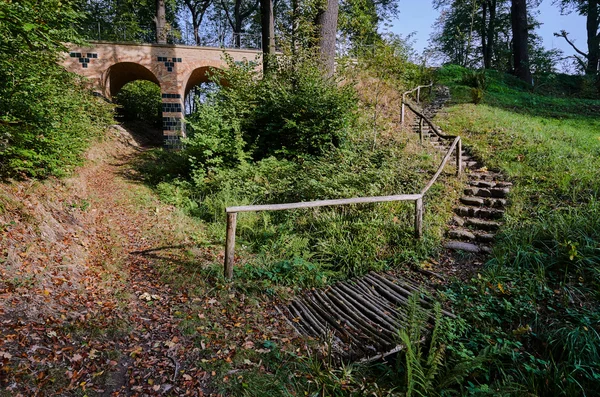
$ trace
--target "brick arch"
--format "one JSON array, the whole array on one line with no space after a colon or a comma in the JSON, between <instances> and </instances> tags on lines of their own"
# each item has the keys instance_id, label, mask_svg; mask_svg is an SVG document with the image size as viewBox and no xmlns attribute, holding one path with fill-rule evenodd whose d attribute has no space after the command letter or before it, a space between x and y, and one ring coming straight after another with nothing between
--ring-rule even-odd
<instances>
[{"instance_id":1,"label":"brick arch","mask_svg":"<svg viewBox=\"0 0 600 397\"><path fill-rule=\"evenodd\" d=\"M104 85L106 88L106 93L113 97L120 91L123 86L130 82L138 80L146 80L154 83L161 87L161 83L155 74L151 70L140 64L135 62L119 62L110 66L106 72L104 79Z\"/></svg>"},{"instance_id":2,"label":"brick arch","mask_svg":"<svg viewBox=\"0 0 600 397\"><path fill-rule=\"evenodd\" d=\"M194 87L200 84L210 81L210 76L215 69L220 70L224 70L223 65L216 66L210 65L206 65L197 67L190 72L185 81L186 81L183 94L183 98L187 98L190 90ZM221 84L226 84L226 82L222 80Z\"/></svg>"}]
</instances>

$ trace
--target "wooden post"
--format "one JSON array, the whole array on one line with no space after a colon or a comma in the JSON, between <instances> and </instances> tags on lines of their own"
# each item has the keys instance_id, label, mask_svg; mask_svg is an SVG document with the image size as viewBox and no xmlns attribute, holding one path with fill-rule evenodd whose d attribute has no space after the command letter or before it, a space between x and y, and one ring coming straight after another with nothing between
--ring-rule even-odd
<instances>
[{"instance_id":1,"label":"wooden post","mask_svg":"<svg viewBox=\"0 0 600 397\"><path fill-rule=\"evenodd\" d=\"M456 158L457 176L460 176L462 173L462 143L461 139L459 139L456 146Z\"/></svg>"},{"instance_id":2,"label":"wooden post","mask_svg":"<svg viewBox=\"0 0 600 397\"><path fill-rule=\"evenodd\" d=\"M233 270L235 250L235 237L236 231L237 213L227 213L227 221L226 244L225 251L224 274L225 279L233 279Z\"/></svg>"},{"instance_id":3,"label":"wooden post","mask_svg":"<svg viewBox=\"0 0 600 397\"><path fill-rule=\"evenodd\" d=\"M433 82L432 82L429 87L429 100L431 101L432 94L433 88Z\"/></svg>"},{"instance_id":4,"label":"wooden post","mask_svg":"<svg viewBox=\"0 0 600 397\"><path fill-rule=\"evenodd\" d=\"M421 89L420 85L417 89L417 97L416 99L417 105L420 101L420 87Z\"/></svg>"},{"instance_id":5,"label":"wooden post","mask_svg":"<svg viewBox=\"0 0 600 397\"><path fill-rule=\"evenodd\" d=\"M415 237L419 239L422 237L423 231L423 201L422 197L416 200L415 201Z\"/></svg>"},{"instance_id":6,"label":"wooden post","mask_svg":"<svg viewBox=\"0 0 600 397\"><path fill-rule=\"evenodd\" d=\"M419 119L419 137L421 145L423 145L423 119L421 116Z\"/></svg>"},{"instance_id":7,"label":"wooden post","mask_svg":"<svg viewBox=\"0 0 600 397\"><path fill-rule=\"evenodd\" d=\"M401 126L404 127L405 115L405 101L404 96L403 94L401 109Z\"/></svg>"}]
</instances>

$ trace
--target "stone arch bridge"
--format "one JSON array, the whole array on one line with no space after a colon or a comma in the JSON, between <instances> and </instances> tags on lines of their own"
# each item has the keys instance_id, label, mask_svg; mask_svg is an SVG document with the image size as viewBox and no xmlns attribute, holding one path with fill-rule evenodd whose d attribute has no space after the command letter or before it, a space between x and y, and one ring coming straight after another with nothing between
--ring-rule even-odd
<instances>
[{"instance_id":1,"label":"stone arch bridge","mask_svg":"<svg viewBox=\"0 0 600 397\"><path fill-rule=\"evenodd\" d=\"M124 85L134 80L147 80L155 83L160 87L162 96L163 133L165 146L178 147L180 137L186 135L183 121L185 97L193 87L208 80L210 68L225 69L227 65L223 58L224 51L236 62L254 61L262 55L261 50L241 49L228 49L161 44L149 44L102 42L91 42L88 47L71 46L69 54L62 60L62 65L68 70L88 78L96 91L109 99L117 94Z\"/></svg>"}]
</instances>

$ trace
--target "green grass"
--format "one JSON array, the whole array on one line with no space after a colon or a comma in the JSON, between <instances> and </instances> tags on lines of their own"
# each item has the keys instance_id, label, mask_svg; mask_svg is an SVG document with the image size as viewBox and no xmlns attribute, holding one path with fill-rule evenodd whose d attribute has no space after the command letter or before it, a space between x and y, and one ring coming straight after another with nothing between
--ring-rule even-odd
<instances>
[{"instance_id":1,"label":"green grass","mask_svg":"<svg viewBox=\"0 0 600 397\"><path fill-rule=\"evenodd\" d=\"M502 171L514 183L505 225L501 230L491 259L477 278L467 285L455 284L446 293L472 327L464 346L470 351L478 351L490 345L498 347L502 369L489 368L485 376L476 380L486 387L491 385L504 389L516 388L522 393L544 396L564 396L594 395L600 391L600 357L597 347L600 343L600 205L598 198L600 189L600 101L544 95L533 92L511 77L492 72L486 74L486 88L482 104L471 104L471 87L460 84L466 80L452 70L442 70L442 80L452 88L454 103L437 121L446 132L463 136L464 141L488 167Z\"/></svg>"}]
</instances>

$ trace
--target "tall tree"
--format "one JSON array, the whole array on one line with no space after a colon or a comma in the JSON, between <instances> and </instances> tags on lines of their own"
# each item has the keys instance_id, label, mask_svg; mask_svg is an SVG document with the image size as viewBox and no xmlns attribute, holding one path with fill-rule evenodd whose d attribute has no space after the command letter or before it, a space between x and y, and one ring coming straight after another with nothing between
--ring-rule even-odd
<instances>
[{"instance_id":1,"label":"tall tree","mask_svg":"<svg viewBox=\"0 0 600 397\"><path fill-rule=\"evenodd\" d=\"M563 30L554 36L563 37L576 52L575 58L587 74L593 75L599 73L600 51L600 0L556 0L555 3L560 5L562 11L568 13L575 10L581 15L586 16L587 44L587 53L576 46L574 42L569 39L567 31Z\"/></svg>"},{"instance_id":2,"label":"tall tree","mask_svg":"<svg viewBox=\"0 0 600 397\"><path fill-rule=\"evenodd\" d=\"M183 0L183 5L190 11L192 24L194 41L196 45L200 45L201 43L200 29L205 15L210 6L213 4L213 0Z\"/></svg>"},{"instance_id":3,"label":"tall tree","mask_svg":"<svg viewBox=\"0 0 600 397\"><path fill-rule=\"evenodd\" d=\"M325 6L318 13L316 19L316 23L319 35L318 42L321 60L326 76L332 76L334 72L335 66L336 38L338 23L339 0L327 0Z\"/></svg>"},{"instance_id":4,"label":"tall tree","mask_svg":"<svg viewBox=\"0 0 600 397\"><path fill-rule=\"evenodd\" d=\"M156 30L156 37L157 43L162 44L166 44L167 40L167 30L166 11L165 0L156 0L156 14L155 18Z\"/></svg>"},{"instance_id":5,"label":"tall tree","mask_svg":"<svg viewBox=\"0 0 600 397\"><path fill-rule=\"evenodd\" d=\"M492 69L492 60L495 49L496 26L497 4L497 0L486 0L482 2L482 15L481 32L482 50L485 69Z\"/></svg>"},{"instance_id":6,"label":"tall tree","mask_svg":"<svg viewBox=\"0 0 600 397\"><path fill-rule=\"evenodd\" d=\"M513 62L515 75L520 79L530 84L532 83L532 77L529 62L529 41L528 28L527 5L527 0L511 0L511 16L513 39Z\"/></svg>"},{"instance_id":7,"label":"tall tree","mask_svg":"<svg viewBox=\"0 0 600 397\"><path fill-rule=\"evenodd\" d=\"M244 26L248 19L249 18L256 13L259 7L259 0L233 0L233 4L225 0L221 0L221 4L224 10L228 22L232 29L234 38L235 47L240 48L242 40L241 36L244 30ZM233 6L233 10L230 10L231 6Z\"/></svg>"},{"instance_id":8,"label":"tall tree","mask_svg":"<svg viewBox=\"0 0 600 397\"><path fill-rule=\"evenodd\" d=\"M271 59L275 52L275 43L274 38L275 34L274 27L274 23L273 0L260 0L261 8L262 47L263 51L263 73L268 73L270 69Z\"/></svg>"}]
</instances>

